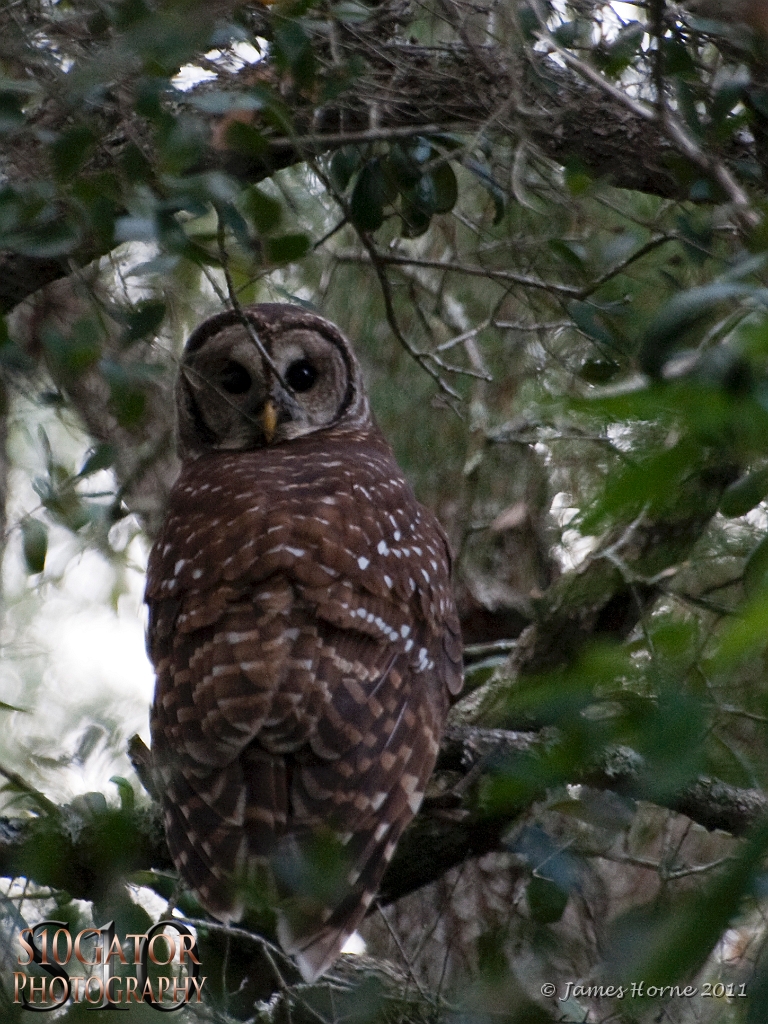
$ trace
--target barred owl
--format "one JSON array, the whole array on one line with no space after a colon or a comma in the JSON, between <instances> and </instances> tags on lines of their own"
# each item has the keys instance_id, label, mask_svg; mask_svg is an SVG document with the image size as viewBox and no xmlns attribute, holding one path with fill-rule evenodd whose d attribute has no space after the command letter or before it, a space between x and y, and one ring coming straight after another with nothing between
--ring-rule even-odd
<instances>
[{"instance_id":1,"label":"barred owl","mask_svg":"<svg viewBox=\"0 0 768 1024\"><path fill-rule=\"evenodd\" d=\"M346 339L332 323L292 305L265 304L214 316L198 327L187 341L177 387L178 439L183 468L170 496L166 519L150 556L146 597L150 612L148 644L157 675L151 719L153 762L161 788L168 845L179 872L207 910L219 920L237 921L266 866L285 899L278 914L278 937L309 981L328 968L365 914L403 830L418 809L435 760L450 700L462 686L460 632L451 589L448 542L435 518L417 502L372 418L358 363ZM315 843L330 832L345 857L342 883L313 896L295 882Z\"/></svg>"}]
</instances>

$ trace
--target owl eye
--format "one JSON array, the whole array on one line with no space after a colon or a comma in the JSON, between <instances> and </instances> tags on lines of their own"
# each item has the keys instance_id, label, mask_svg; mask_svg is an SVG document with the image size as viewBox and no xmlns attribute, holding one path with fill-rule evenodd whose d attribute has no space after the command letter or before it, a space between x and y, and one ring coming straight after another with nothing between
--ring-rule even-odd
<instances>
[{"instance_id":1,"label":"owl eye","mask_svg":"<svg viewBox=\"0 0 768 1024\"><path fill-rule=\"evenodd\" d=\"M220 376L219 381L223 389L229 393L238 395L246 393L250 388L252 383L252 379L246 368L234 360L230 360L226 364Z\"/></svg>"},{"instance_id":2,"label":"owl eye","mask_svg":"<svg viewBox=\"0 0 768 1024\"><path fill-rule=\"evenodd\" d=\"M300 359L293 362L288 368L285 375L286 382L294 392L305 392L312 388L318 378L318 373L315 367L306 359Z\"/></svg>"}]
</instances>

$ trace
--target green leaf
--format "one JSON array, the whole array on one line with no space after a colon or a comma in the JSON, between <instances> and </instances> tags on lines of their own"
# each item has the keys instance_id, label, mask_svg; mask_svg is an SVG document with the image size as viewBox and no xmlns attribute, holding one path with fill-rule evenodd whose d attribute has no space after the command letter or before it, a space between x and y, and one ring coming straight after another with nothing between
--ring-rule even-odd
<instances>
[{"instance_id":1,"label":"green leaf","mask_svg":"<svg viewBox=\"0 0 768 1024\"><path fill-rule=\"evenodd\" d=\"M734 128L739 124L738 118L731 118L730 116L742 99L749 82L749 74L746 69L742 68L731 74L725 72L718 76L718 86L715 91L710 104L710 116L713 124L720 124L726 128L728 124ZM727 130L722 137L727 138Z\"/></svg>"},{"instance_id":2,"label":"green leaf","mask_svg":"<svg viewBox=\"0 0 768 1024\"><path fill-rule=\"evenodd\" d=\"M745 592L748 598L767 591L768 577L768 536L757 545L748 558L744 568L743 581Z\"/></svg>"},{"instance_id":3,"label":"green leaf","mask_svg":"<svg viewBox=\"0 0 768 1024\"><path fill-rule=\"evenodd\" d=\"M167 91L168 84L165 78L144 75L137 81L135 88L135 107L136 113L157 125L168 125L168 116L163 107L162 103L163 93Z\"/></svg>"},{"instance_id":4,"label":"green leaf","mask_svg":"<svg viewBox=\"0 0 768 1024\"><path fill-rule=\"evenodd\" d=\"M494 675L506 662L506 657L502 656L494 656L474 663L469 664L465 668L465 684L466 692L477 689L491 679Z\"/></svg>"},{"instance_id":5,"label":"green leaf","mask_svg":"<svg viewBox=\"0 0 768 1024\"><path fill-rule=\"evenodd\" d=\"M80 477L86 477L104 469L111 468L114 464L117 453L115 446L109 443L101 443L90 452L77 476Z\"/></svg>"},{"instance_id":6,"label":"green leaf","mask_svg":"<svg viewBox=\"0 0 768 1024\"><path fill-rule=\"evenodd\" d=\"M120 800L121 809L126 812L130 812L134 809L135 803L135 794L132 786L128 780L123 777L115 775L108 780L117 786Z\"/></svg>"},{"instance_id":7,"label":"green leaf","mask_svg":"<svg viewBox=\"0 0 768 1024\"><path fill-rule=\"evenodd\" d=\"M661 47L664 60L666 73L673 78L679 76L693 81L696 77L696 63L685 45L675 38L665 36L661 41Z\"/></svg>"},{"instance_id":8,"label":"green leaf","mask_svg":"<svg viewBox=\"0 0 768 1024\"><path fill-rule=\"evenodd\" d=\"M24 255L40 258L54 258L71 253L78 245L81 239L80 228L73 222L62 218L47 220L33 225L27 230L5 239L8 247Z\"/></svg>"},{"instance_id":9,"label":"green leaf","mask_svg":"<svg viewBox=\"0 0 768 1024\"><path fill-rule=\"evenodd\" d=\"M254 185L246 189L241 198L241 204L244 216L250 221L261 235L269 234L278 228L281 222L283 213L282 205L278 200L264 192L258 186Z\"/></svg>"},{"instance_id":10,"label":"green leaf","mask_svg":"<svg viewBox=\"0 0 768 1024\"><path fill-rule=\"evenodd\" d=\"M389 188L381 162L377 157L366 163L359 175L353 189L350 204L351 220L360 231L375 231L382 225L384 218L383 207L389 200Z\"/></svg>"},{"instance_id":11,"label":"green leaf","mask_svg":"<svg viewBox=\"0 0 768 1024\"><path fill-rule=\"evenodd\" d=\"M565 22L558 25L553 33L554 37L559 44L564 47L572 47L581 34L581 25L578 19L573 21Z\"/></svg>"},{"instance_id":12,"label":"green leaf","mask_svg":"<svg viewBox=\"0 0 768 1024\"><path fill-rule=\"evenodd\" d=\"M598 48L594 51L596 62L608 76L616 77L627 68L641 49L646 30L645 26L635 21L624 25L609 46L602 49Z\"/></svg>"},{"instance_id":13,"label":"green leaf","mask_svg":"<svg viewBox=\"0 0 768 1024\"><path fill-rule=\"evenodd\" d=\"M675 83L675 88L679 109L683 116L688 127L697 139L701 139L703 135L703 129L697 106L697 91L682 78L676 78Z\"/></svg>"},{"instance_id":14,"label":"green leaf","mask_svg":"<svg viewBox=\"0 0 768 1024\"><path fill-rule=\"evenodd\" d=\"M714 225L710 214L705 211L697 210L679 214L676 220L679 231L683 239L686 253L695 264L703 264L707 258L706 251L711 245L714 237Z\"/></svg>"},{"instance_id":15,"label":"green leaf","mask_svg":"<svg viewBox=\"0 0 768 1024\"><path fill-rule=\"evenodd\" d=\"M301 259L310 251L310 241L308 236L302 233L291 233L265 240L265 251L268 261L277 264L284 264L294 262Z\"/></svg>"},{"instance_id":16,"label":"green leaf","mask_svg":"<svg viewBox=\"0 0 768 1024\"><path fill-rule=\"evenodd\" d=\"M393 144L390 148L386 161L386 171L400 192L411 189L418 181L422 173L418 163L410 152L398 144Z\"/></svg>"},{"instance_id":17,"label":"green leaf","mask_svg":"<svg viewBox=\"0 0 768 1024\"><path fill-rule=\"evenodd\" d=\"M93 317L85 316L78 319L73 325L69 337L64 335L56 329L46 325L41 332L44 349L48 358L57 369L70 377L77 377L97 361L100 355L101 327Z\"/></svg>"},{"instance_id":18,"label":"green leaf","mask_svg":"<svg viewBox=\"0 0 768 1024\"><path fill-rule=\"evenodd\" d=\"M202 120L189 115L178 115L173 120L170 130L164 127L158 134L158 142L164 171L179 175L200 165L208 145L208 129Z\"/></svg>"},{"instance_id":19,"label":"green leaf","mask_svg":"<svg viewBox=\"0 0 768 1024\"><path fill-rule=\"evenodd\" d=\"M613 350L618 349L617 340L605 324L598 309L591 303L575 301L568 303L568 311L577 328L588 337Z\"/></svg>"},{"instance_id":20,"label":"green leaf","mask_svg":"<svg viewBox=\"0 0 768 1024\"><path fill-rule=\"evenodd\" d=\"M455 176L447 161L434 169L420 175L415 184L410 187L401 188L401 200L400 211L403 222L403 233L408 237L417 237L427 230L434 214L450 212L457 198L457 188Z\"/></svg>"},{"instance_id":21,"label":"green leaf","mask_svg":"<svg viewBox=\"0 0 768 1024\"><path fill-rule=\"evenodd\" d=\"M28 572L32 574L42 573L44 569L48 546L48 532L46 527L40 520L29 518L22 521L21 525L24 557Z\"/></svg>"},{"instance_id":22,"label":"green leaf","mask_svg":"<svg viewBox=\"0 0 768 1024\"><path fill-rule=\"evenodd\" d=\"M234 119L227 125L224 135L224 140L226 148L249 157L263 158L268 153L268 144L262 133L253 124Z\"/></svg>"},{"instance_id":23,"label":"green leaf","mask_svg":"<svg viewBox=\"0 0 768 1024\"><path fill-rule=\"evenodd\" d=\"M92 130L87 125L76 125L59 136L51 147L51 158L55 174L61 180L66 180L74 177L81 168L90 155L96 143L96 139Z\"/></svg>"},{"instance_id":24,"label":"green leaf","mask_svg":"<svg viewBox=\"0 0 768 1024\"><path fill-rule=\"evenodd\" d=\"M768 293L765 289L739 281L720 279L675 295L653 318L646 330L640 354L641 363L646 372L653 374L659 373L670 351L678 346L685 331L703 322L721 304L727 302L733 304L736 299L749 298L765 303Z\"/></svg>"},{"instance_id":25,"label":"green leaf","mask_svg":"<svg viewBox=\"0 0 768 1024\"><path fill-rule=\"evenodd\" d=\"M320 904L332 905L344 894L345 882L349 869L349 855L339 837L328 827L312 833L303 845L300 853L290 853L274 861L274 871L279 883L285 886L285 892L290 893L293 898L285 901L288 911L297 910L300 915L308 903L316 901Z\"/></svg>"},{"instance_id":26,"label":"green leaf","mask_svg":"<svg viewBox=\"0 0 768 1024\"><path fill-rule=\"evenodd\" d=\"M751 103L764 117L768 117L768 87L762 86L755 84L748 91L749 99Z\"/></svg>"},{"instance_id":27,"label":"green leaf","mask_svg":"<svg viewBox=\"0 0 768 1024\"><path fill-rule=\"evenodd\" d=\"M123 365L111 359L101 359L99 366L102 374L109 385L111 405L121 425L129 428L137 426L143 421L146 407L146 387L152 376L152 368L145 364Z\"/></svg>"},{"instance_id":28,"label":"green leaf","mask_svg":"<svg viewBox=\"0 0 768 1024\"><path fill-rule=\"evenodd\" d=\"M458 186L455 173L447 161L438 165L431 173L435 195L435 203L434 212L438 214L446 214L452 210L458 198Z\"/></svg>"},{"instance_id":29,"label":"green leaf","mask_svg":"<svg viewBox=\"0 0 768 1024\"><path fill-rule=\"evenodd\" d=\"M345 146L335 152L331 160L330 169L331 182L340 193L345 191L353 174L357 171L361 163L361 158L359 148L352 146Z\"/></svg>"},{"instance_id":30,"label":"green leaf","mask_svg":"<svg viewBox=\"0 0 768 1024\"><path fill-rule=\"evenodd\" d=\"M21 97L14 91L7 89L0 88L0 134L12 134L25 124L25 119L22 107Z\"/></svg>"},{"instance_id":31,"label":"green leaf","mask_svg":"<svg viewBox=\"0 0 768 1024\"><path fill-rule=\"evenodd\" d=\"M127 276L132 277L154 276L157 277L167 277L177 272L182 265L182 261L180 255L163 255L141 263L134 267Z\"/></svg>"},{"instance_id":32,"label":"green leaf","mask_svg":"<svg viewBox=\"0 0 768 1024\"><path fill-rule=\"evenodd\" d=\"M300 88L309 88L314 82L316 63L310 40L305 31L298 22L292 19L281 19L281 24L274 30L273 41L274 55L278 67L285 71L289 71Z\"/></svg>"},{"instance_id":33,"label":"green leaf","mask_svg":"<svg viewBox=\"0 0 768 1024\"><path fill-rule=\"evenodd\" d=\"M540 25L538 11L529 2L521 2L518 11L518 19L522 37L528 42L532 44L537 41L537 34L540 30Z\"/></svg>"},{"instance_id":34,"label":"green leaf","mask_svg":"<svg viewBox=\"0 0 768 1024\"><path fill-rule=\"evenodd\" d=\"M135 184L152 181L154 175L154 167L135 143L131 142L125 148L120 158L120 165L125 178Z\"/></svg>"},{"instance_id":35,"label":"green leaf","mask_svg":"<svg viewBox=\"0 0 768 1024\"><path fill-rule=\"evenodd\" d=\"M555 841L540 824L529 824L523 826L517 833L513 833L506 844L507 848L529 867L534 878L539 878L554 883L565 893L578 889L580 884L581 868L579 858Z\"/></svg>"},{"instance_id":36,"label":"green leaf","mask_svg":"<svg viewBox=\"0 0 768 1024\"><path fill-rule=\"evenodd\" d=\"M343 23L356 24L360 24L370 19L372 14L371 8L355 0L338 0L333 7L333 17Z\"/></svg>"},{"instance_id":37,"label":"green leaf","mask_svg":"<svg viewBox=\"0 0 768 1024\"><path fill-rule=\"evenodd\" d=\"M408 193L408 198L411 205L426 216L431 217L436 211L437 197L434 179L430 173L422 174L415 186Z\"/></svg>"},{"instance_id":38,"label":"green leaf","mask_svg":"<svg viewBox=\"0 0 768 1024\"><path fill-rule=\"evenodd\" d=\"M301 297L283 286L274 282L271 289L278 295L290 303L301 307L313 313L319 313L317 306L311 301Z\"/></svg>"},{"instance_id":39,"label":"green leaf","mask_svg":"<svg viewBox=\"0 0 768 1024\"><path fill-rule=\"evenodd\" d=\"M147 300L137 303L134 308L127 313L127 329L125 339L125 344L130 345L150 335L154 336L165 318L166 312L166 304L160 300Z\"/></svg>"},{"instance_id":40,"label":"green leaf","mask_svg":"<svg viewBox=\"0 0 768 1024\"><path fill-rule=\"evenodd\" d=\"M765 648L768 636L768 598L762 592L744 608L739 615L728 622L721 631L719 646L712 657L706 664L706 671L718 673L727 671Z\"/></svg>"},{"instance_id":41,"label":"green leaf","mask_svg":"<svg viewBox=\"0 0 768 1024\"><path fill-rule=\"evenodd\" d=\"M609 790L601 790L584 787L576 798L569 796L547 802L547 808L567 816L589 824L604 831L617 835L632 824L637 810L635 802L629 798L618 795Z\"/></svg>"},{"instance_id":42,"label":"green leaf","mask_svg":"<svg viewBox=\"0 0 768 1024\"><path fill-rule=\"evenodd\" d=\"M433 157L433 149L429 140L422 136L417 136L410 146L408 151L413 160L418 164L425 164Z\"/></svg>"},{"instance_id":43,"label":"green leaf","mask_svg":"<svg viewBox=\"0 0 768 1024\"><path fill-rule=\"evenodd\" d=\"M478 968L484 979L489 979L502 984L508 982L509 972L509 963L507 955L507 946L508 934L506 929L497 927L485 932L478 936L477 943Z\"/></svg>"},{"instance_id":44,"label":"green leaf","mask_svg":"<svg viewBox=\"0 0 768 1024\"><path fill-rule=\"evenodd\" d=\"M569 159L565 165L565 183L572 195L577 196L584 195L592 188L594 181L592 176L582 162L574 159Z\"/></svg>"},{"instance_id":45,"label":"green leaf","mask_svg":"<svg viewBox=\"0 0 768 1024\"><path fill-rule=\"evenodd\" d=\"M153 869L138 871L130 875L127 880L136 885L152 889L165 899L170 899L179 886L178 875Z\"/></svg>"},{"instance_id":46,"label":"green leaf","mask_svg":"<svg viewBox=\"0 0 768 1024\"><path fill-rule=\"evenodd\" d=\"M413 238L418 237L427 231L431 222L431 216L418 206L409 201L408 196L403 196L400 212L403 223L403 233L406 237Z\"/></svg>"},{"instance_id":47,"label":"green leaf","mask_svg":"<svg viewBox=\"0 0 768 1024\"><path fill-rule=\"evenodd\" d=\"M700 890L678 901L672 906L657 903L653 907L631 912L618 922L608 946L613 960L610 976L633 980L642 978L646 985L666 985L693 974L703 963L725 931L740 911L745 897L750 894L768 846L768 825L762 819L734 855L731 863Z\"/></svg>"},{"instance_id":48,"label":"green leaf","mask_svg":"<svg viewBox=\"0 0 768 1024\"><path fill-rule=\"evenodd\" d=\"M549 924L560 920L566 908L569 898L568 892L563 890L558 884L546 878L535 876L529 882L526 889L526 900L532 919L541 924Z\"/></svg>"},{"instance_id":49,"label":"green leaf","mask_svg":"<svg viewBox=\"0 0 768 1024\"><path fill-rule=\"evenodd\" d=\"M584 261L580 255L576 252L575 247L561 239L551 239L547 244L549 249L559 258L575 269L584 271Z\"/></svg>"},{"instance_id":50,"label":"green leaf","mask_svg":"<svg viewBox=\"0 0 768 1024\"><path fill-rule=\"evenodd\" d=\"M219 171L190 174L165 180L170 198L159 208L175 212L182 209L201 217L210 215L210 204L225 205L234 203L241 196L241 189L234 179Z\"/></svg>"},{"instance_id":51,"label":"green leaf","mask_svg":"<svg viewBox=\"0 0 768 1024\"><path fill-rule=\"evenodd\" d=\"M495 210L493 224L498 225L504 217L506 206L506 194L487 167L472 158L464 158L464 166L479 179L483 186L493 199Z\"/></svg>"},{"instance_id":52,"label":"green leaf","mask_svg":"<svg viewBox=\"0 0 768 1024\"><path fill-rule=\"evenodd\" d=\"M96 174L78 175L71 185L72 195L80 202L89 221L90 227L101 245L106 249L112 248L115 243L114 237L116 216L121 207L121 187L118 175L106 172Z\"/></svg>"},{"instance_id":53,"label":"green leaf","mask_svg":"<svg viewBox=\"0 0 768 1024\"><path fill-rule=\"evenodd\" d=\"M724 515L731 518L743 516L761 502L768 494L768 467L747 474L727 487L723 494L718 510Z\"/></svg>"},{"instance_id":54,"label":"green leaf","mask_svg":"<svg viewBox=\"0 0 768 1024\"><path fill-rule=\"evenodd\" d=\"M670 515L680 518L700 513L703 494L693 485L694 469L701 458L701 450L691 438L685 437L672 448L653 451L645 458L622 467L607 478L601 498L583 517L581 527L584 533L593 533L617 520L630 521L644 509L652 519L658 516Z\"/></svg>"},{"instance_id":55,"label":"green leaf","mask_svg":"<svg viewBox=\"0 0 768 1024\"><path fill-rule=\"evenodd\" d=\"M151 9L144 0L120 0L120 2L115 4L110 12L115 24L117 28L126 29L136 24L149 18L152 13Z\"/></svg>"},{"instance_id":56,"label":"green leaf","mask_svg":"<svg viewBox=\"0 0 768 1024\"><path fill-rule=\"evenodd\" d=\"M74 481L62 466L53 462L49 456L48 465L48 476L35 478L32 483L50 517L74 533L78 532L92 521L91 511L93 507L85 504L73 486Z\"/></svg>"}]
</instances>

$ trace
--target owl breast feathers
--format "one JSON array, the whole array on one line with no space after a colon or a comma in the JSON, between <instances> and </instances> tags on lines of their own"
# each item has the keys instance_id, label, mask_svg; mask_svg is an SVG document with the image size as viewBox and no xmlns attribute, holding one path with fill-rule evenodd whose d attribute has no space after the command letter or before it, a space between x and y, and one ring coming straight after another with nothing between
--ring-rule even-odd
<instances>
[{"instance_id":1,"label":"owl breast feathers","mask_svg":"<svg viewBox=\"0 0 768 1024\"><path fill-rule=\"evenodd\" d=\"M158 676L151 720L153 760L160 784L169 849L181 874L205 907L220 920L237 920L268 866L280 896L278 936L309 981L328 968L365 914L403 830L418 809L437 754L451 697L462 689L461 641L450 584L450 558L446 538L434 517L419 505L371 417L357 362L342 334L324 319L294 307L265 304L247 309L248 329L234 313L221 314L197 328L186 348L177 392L182 472L173 489L165 522L150 558L146 598L150 608L149 649ZM319 882L311 860L331 844L335 867Z\"/></svg>"}]
</instances>

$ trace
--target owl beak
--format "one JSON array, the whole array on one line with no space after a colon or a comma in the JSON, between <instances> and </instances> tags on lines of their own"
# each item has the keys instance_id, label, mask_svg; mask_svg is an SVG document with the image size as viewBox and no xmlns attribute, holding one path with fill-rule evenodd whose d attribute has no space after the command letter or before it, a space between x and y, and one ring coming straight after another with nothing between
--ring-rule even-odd
<instances>
[{"instance_id":1,"label":"owl beak","mask_svg":"<svg viewBox=\"0 0 768 1024\"><path fill-rule=\"evenodd\" d=\"M274 402L269 398L265 403L260 417L266 442L270 444L274 438L278 417L277 410Z\"/></svg>"}]
</instances>

